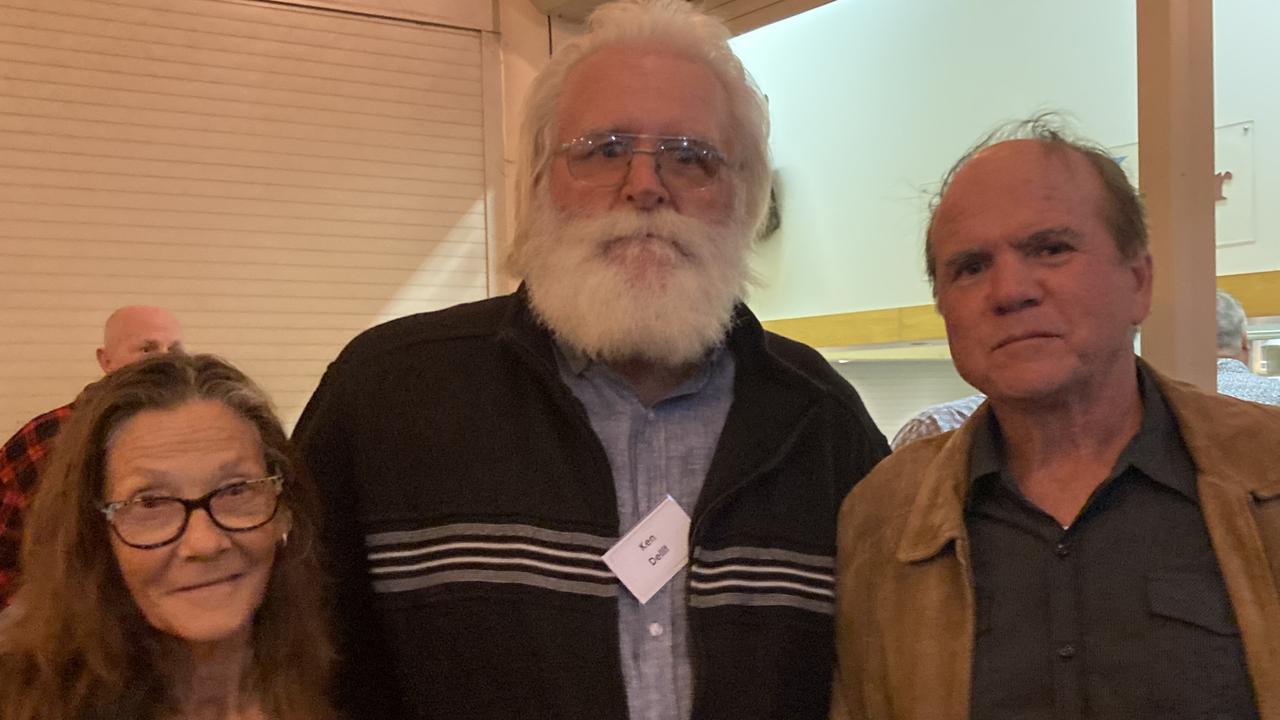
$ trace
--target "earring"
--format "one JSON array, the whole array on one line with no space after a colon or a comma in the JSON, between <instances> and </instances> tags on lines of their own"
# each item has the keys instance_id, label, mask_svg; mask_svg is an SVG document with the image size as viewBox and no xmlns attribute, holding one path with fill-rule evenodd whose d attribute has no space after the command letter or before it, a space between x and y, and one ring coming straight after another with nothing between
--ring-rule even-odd
<instances>
[{"instance_id":1,"label":"earring","mask_svg":"<svg viewBox=\"0 0 1280 720\"><path fill-rule=\"evenodd\" d=\"M279 546L283 549L287 544L289 532L287 530L281 533L279 542Z\"/></svg>"}]
</instances>

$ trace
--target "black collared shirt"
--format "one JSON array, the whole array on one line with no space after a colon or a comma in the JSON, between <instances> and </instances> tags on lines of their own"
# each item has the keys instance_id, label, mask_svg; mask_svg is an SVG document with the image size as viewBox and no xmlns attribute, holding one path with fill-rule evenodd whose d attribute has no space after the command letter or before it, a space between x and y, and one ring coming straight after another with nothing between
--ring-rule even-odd
<instances>
[{"instance_id":1,"label":"black collared shirt","mask_svg":"<svg viewBox=\"0 0 1280 720\"><path fill-rule=\"evenodd\" d=\"M972 486L966 509L977 601L977 618L971 703L972 720L1064 720L1078 718L1117 720L1245 720L1259 717L1234 616L1198 503L1194 467L1172 414L1153 379L1143 367L1138 374L1144 410L1140 430L1121 454L1107 479L1093 494L1068 530L1022 496L1005 462L1001 433L994 417L976 431L970 459Z\"/></svg>"}]
</instances>

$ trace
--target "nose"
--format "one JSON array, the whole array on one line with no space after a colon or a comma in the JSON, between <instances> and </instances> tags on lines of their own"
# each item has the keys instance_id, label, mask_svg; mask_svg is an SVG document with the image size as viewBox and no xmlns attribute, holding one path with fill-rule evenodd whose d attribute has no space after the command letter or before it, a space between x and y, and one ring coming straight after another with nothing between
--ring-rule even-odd
<instances>
[{"instance_id":1,"label":"nose","mask_svg":"<svg viewBox=\"0 0 1280 720\"><path fill-rule=\"evenodd\" d=\"M178 540L180 553L185 557L193 558L214 556L228 548L231 543L227 532L215 525L206 511L202 509L197 509L192 512L183 535Z\"/></svg>"},{"instance_id":2,"label":"nose","mask_svg":"<svg viewBox=\"0 0 1280 720\"><path fill-rule=\"evenodd\" d=\"M669 203L670 198L668 190L659 175L656 156L650 153L635 152L631 159L626 177L620 190L624 201L637 210L654 210Z\"/></svg>"},{"instance_id":3,"label":"nose","mask_svg":"<svg viewBox=\"0 0 1280 720\"><path fill-rule=\"evenodd\" d=\"M997 315L1005 315L1040 305L1042 298L1042 291L1034 269L1020 259L1003 258L995 261L988 274L990 299L992 308Z\"/></svg>"}]
</instances>

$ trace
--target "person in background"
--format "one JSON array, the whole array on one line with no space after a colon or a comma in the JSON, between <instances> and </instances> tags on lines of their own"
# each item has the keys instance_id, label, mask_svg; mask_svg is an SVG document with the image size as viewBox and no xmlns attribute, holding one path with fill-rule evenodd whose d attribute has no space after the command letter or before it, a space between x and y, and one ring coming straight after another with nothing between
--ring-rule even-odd
<instances>
[{"instance_id":1,"label":"person in background","mask_svg":"<svg viewBox=\"0 0 1280 720\"><path fill-rule=\"evenodd\" d=\"M979 393L956 400L938 404L925 409L907 422L895 435L890 444L894 451L913 441L940 434L958 428L987 399L984 394Z\"/></svg>"},{"instance_id":2,"label":"person in background","mask_svg":"<svg viewBox=\"0 0 1280 720\"><path fill-rule=\"evenodd\" d=\"M1140 197L1105 147L1067 139L1051 118L1040 117L998 132L962 158L945 179L926 234L926 265L961 377L990 398L958 431L909 444L889 457L852 491L841 510L837 572L839 674L833 719L946 720L1070 717L1103 720L1280 719L1280 482L1274 469L1280 459L1280 409L1226 398L1167 378L1134 355L1132 337L1151 306L1153 270Z\"/></svg>"},{"instance_id":3,"label":"person in background","mask_svg":"<svg viewBox=\"0 0 1280 720\"><path fill-rule=\"evenodd\" d=\"M770 184L765 102L732 52L725 27L682 0L636 0L601 5L584 35L555 54L530 88L519 171L518 220L508 265L524 284L513 294L395 321L363 333L331 364L294 433L327 498L327 537L337 582L343 707L352 717L598 720L826 719L833 657L832 582L836 511L841 498L888 450L855 391L813 349L765 331L744 304L750 248L765 217Z\"/></svg>"},{"instance_id":4,"label":"person in background","mask_svg":"<svg viewBox=\"0 0 1280 720\"><path fill-rule=\"evenodd\" d=\"M7 605L16 569L22 531L22 515L36 484L40 469L60 429L70 418L74 403L69 403L37 416L21 427L0 449L0 611ZM105 323L103 345L96 350L96 358L103 373L108 374L121 367L157 353L183 352L181 328L176 318L165 309L149 306L125 306L114 311Z\"/></svg>"},{"instance_id":5,"label":"person in background","mask_svg":"<svg viewBox=\"0 0 1280 720\"><path fill-rule=\"evenodd\" d=\"M1258 376L1249 369L1249 345L1246 330L1247 319L1244 310L1234 297L1223 291L1216 292L1217 348L1217 388L1219 393L1245 400L1272 405L1280 405L1280 381Z\"/></svg>"},{"instance_id":6,"label":"person in background","mask_svg":"<svg viewBox=\"0 0 1280 720\"><path fill-rule=\"evenodd\" d=\"M298 468L287 438L264 393L239 371L213 356L166 355L125 366L86 389L51 458L30 511L22 554L23 573L12 605L0 619L0 720L200 719L324 720L333 716L325 700L332 651L316 537L317 501L314 488Z\"/></svg>"}]
</instances>

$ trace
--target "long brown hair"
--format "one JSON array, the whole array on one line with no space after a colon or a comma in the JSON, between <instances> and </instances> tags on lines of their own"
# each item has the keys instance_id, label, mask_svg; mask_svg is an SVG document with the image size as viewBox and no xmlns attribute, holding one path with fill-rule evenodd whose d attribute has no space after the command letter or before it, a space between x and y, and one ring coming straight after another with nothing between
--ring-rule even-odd
<instances>
[{"instance_id":1,"label":"long brown hair","mask_svg":"<svg viewBox=\"0 0 1280 720\"><path fill-rule=\"evenodd\" d=\"M20 584L9 612L19 615L0 620L0 718L4 720L78 720L84 718L156 718L175 711L171 669L182 644L148 625L125 586L109 542L107 523L95 506L103 494L106 447L113 431L142 410L173 408L196 399L219 400L257 428L269 472L283 476L282 506L292 516L288 542L277 552L263 602L255 614L252 636L253 655L246 679L268 717L285 720L331 717L325 698L333 656L317 537L318 500L312 483L305 477L266 395L240 371L213 355L165 355L122 368L86 389L58 440L31 506L22 547Z\"/></svg>"}]
</instances>

